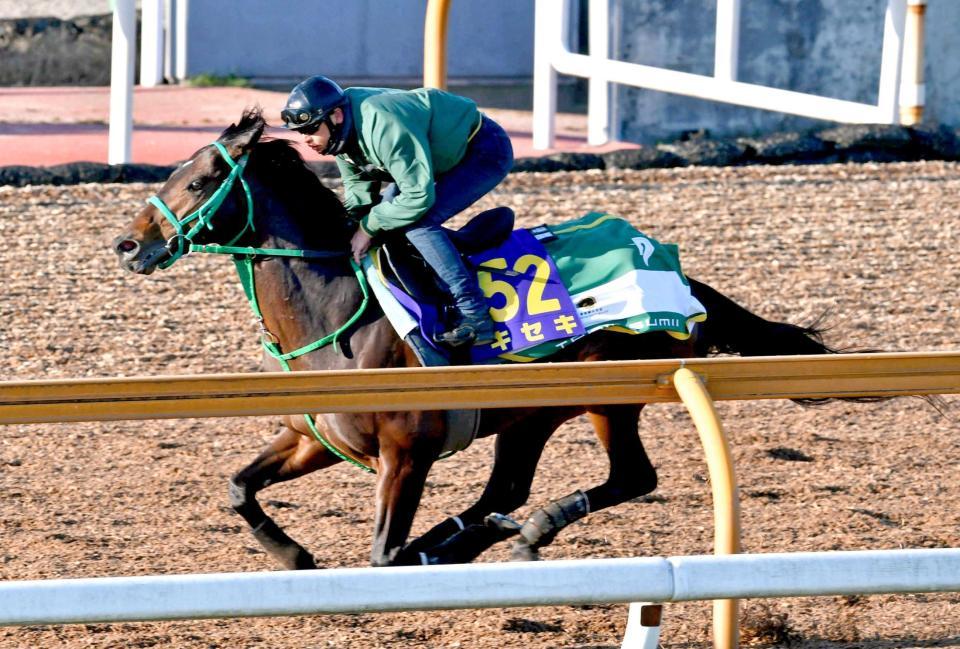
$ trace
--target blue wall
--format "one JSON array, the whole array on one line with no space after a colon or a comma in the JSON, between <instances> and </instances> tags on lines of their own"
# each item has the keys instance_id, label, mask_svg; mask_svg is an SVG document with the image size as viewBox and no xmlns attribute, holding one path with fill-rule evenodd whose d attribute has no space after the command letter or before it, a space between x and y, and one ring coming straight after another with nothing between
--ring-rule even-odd
<instances>
[{"instance_id":1,"label":"blue wall","mask_svg":"<svg viewBox=\"0 0 960 649\"><path fill-rule=\"evenodd\" d=\"M423 40L426 0L231 0L227 11L224 3L211 0L189 0L188 77L202 73L268 78L298 78L320 73L336 78L352 79L402 77L423 78ZM448 26L448 77L522 77L531 75L533 50L533 2L529 0L452 0Z\"/></svg>"}]
</instances>

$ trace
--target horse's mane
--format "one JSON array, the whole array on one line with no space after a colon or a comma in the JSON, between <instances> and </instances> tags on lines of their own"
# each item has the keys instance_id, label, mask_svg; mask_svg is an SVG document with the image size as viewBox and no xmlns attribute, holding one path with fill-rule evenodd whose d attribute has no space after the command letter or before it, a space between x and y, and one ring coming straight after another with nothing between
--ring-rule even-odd
<instances>
[{"instance_id":1,"label":"horse's mane","mask_svg":"<svg viewBox=\"0 0 960 649\"><path fill-rule=\"evenodd\" d=\"M259 182L273 190L282 200L299 214L306 214L311 216L299 225L308 230L322 227L328 234L333 225L348 226L345 209L335 192L325 186L304 160L292 141L261 136L252 149L247 168L249 173L256 177ZM253 129L265 128L267 124L262 114L262 107L246 108L239 122L228 127L221 133L220 139L228 139Z\"/></svg>"}]
</instances>

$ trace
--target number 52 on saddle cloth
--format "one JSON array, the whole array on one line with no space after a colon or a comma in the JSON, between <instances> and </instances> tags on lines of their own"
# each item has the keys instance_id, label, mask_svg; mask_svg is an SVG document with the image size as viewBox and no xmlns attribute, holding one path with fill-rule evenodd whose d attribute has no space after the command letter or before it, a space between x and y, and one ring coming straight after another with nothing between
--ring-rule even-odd
<instances>
[{"instance_id":1,"label":"number 52 on saddle cloth","mask_svg":"<svg viewBox=\"0 0 960 649\"><path fill-rule=\"evenodd\" d=\"M495 341L471 348L472 363L526 362L543 358L587 334L603 329L632 334L662 331L681 339L689 337L695 322L706 320L705 308L692 296L689 284L682 273L676 245L660 243L638 231L624 219L609 214L590 213L580 218L557 225L515 230L501 245L467 257L487 300L496 329ZM367 274L382 307L402 338L419 325L427 342L439 324L440 312L434 305L424 304L377 270L377 263L367 262Z\"/></svg>"}]
</instances>

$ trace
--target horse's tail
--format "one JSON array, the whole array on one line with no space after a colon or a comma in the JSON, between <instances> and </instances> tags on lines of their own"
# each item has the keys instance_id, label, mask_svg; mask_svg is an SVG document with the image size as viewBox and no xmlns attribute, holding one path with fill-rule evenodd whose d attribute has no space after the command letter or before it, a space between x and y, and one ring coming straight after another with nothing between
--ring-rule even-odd
<instances>
[{"instance_id":1,"label":"horse's tail","mask_svg":"<svg viewBox=\"0 0 960 649\"><path fill-rule=\"evenodd\" d=\"M827 354L839 353L839 351L824 344L821 330L816 323L805 327L783 322L769 321L753 313L707 285L690 278L691 289L694 295L704 306L708 315L707 321L698 330L697 351L705 354L736 354L745 357L771 355Z\"/></svg>"},{"instance_id":2,"label":"horse's tail","mask_svg":"<svg viewBox=\"0 0 960 649\"><path fill-rule=\"evenodd\" d=\"M778 355L834 354L852 350L842 350L830 347L823 342L822 331L817 322L805 327L788 323L767 320L751 312L709 286L688 277L694 295L705 307L708 318L699 328L696 346L698 354L705 356L713 354L736 354L744 357ZM875 397L849 397L841 400L861 402L873 402L883 399ZM794 399L797 403L806 404L821 403L832 399Z\"/></svg>"}]
</instances>

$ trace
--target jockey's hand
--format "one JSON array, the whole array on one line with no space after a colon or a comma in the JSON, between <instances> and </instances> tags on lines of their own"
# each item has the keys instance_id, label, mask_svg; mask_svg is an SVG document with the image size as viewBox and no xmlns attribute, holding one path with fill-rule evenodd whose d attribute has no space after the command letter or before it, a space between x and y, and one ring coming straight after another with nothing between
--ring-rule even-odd
<instances>
[{"instance_id":1,"label":"jockey's hand","mask_svg":"<svg viewBox=\"0 0 960 649\"><path fill-rule=\"evenodd\" d=\"M353 258L358 264L361 263L363 257L369 249L373 238L365 232L362 228L358 228L351 240L351 249Z\"/></svg>"}]
</instances>

